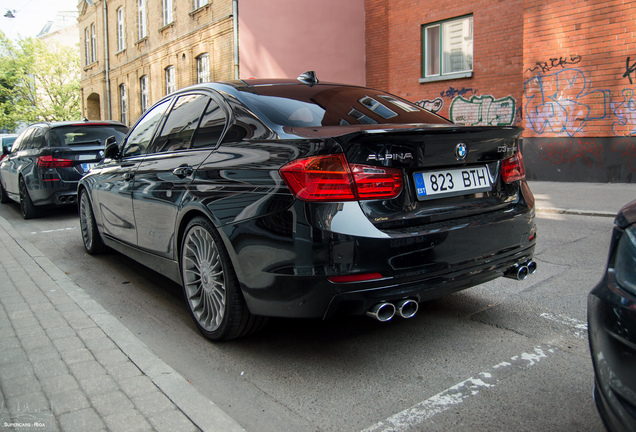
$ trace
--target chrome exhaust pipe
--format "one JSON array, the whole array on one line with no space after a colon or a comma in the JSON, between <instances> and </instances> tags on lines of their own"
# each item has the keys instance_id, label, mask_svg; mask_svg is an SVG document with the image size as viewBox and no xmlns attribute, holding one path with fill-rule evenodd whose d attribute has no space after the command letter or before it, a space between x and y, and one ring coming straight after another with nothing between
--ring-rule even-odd
<instances>
[{"instance_id":1,"label":"chrome exhaust pipe","mask_svg":"<svg viewBox=\"0 0 636 432\"><path fill-rule=\"evenodd\" d=\"M530 275L535 274L537 270L537 263L534 261L532 260L527 263L526 262L526 266Z\"/></svg>"},{"instance_id":2,"label":"chrome exhaust pipe","mask_svg":"<svg viewBox=\"0 0 636 432\"><path fill-rule=\"evenodd\" d=\"M415 316L418 310L419 305L418 305L417 301L410 299L406 299L400 301L395 304L397 311L397 315L401 317L406 319L411 318Z\"/></svg>"},{"instance_id":3,"label":"chrome exhaust pipe","mask_svg":"<svg viewBox=\"0 0 636 432\"><path fill-rule=\"evenodd\" d=\"M366 313L366 315L377 320L381 322L386 322L392 319L396 312L396 307L391 303L387 302L383 302L375 305L370 308Z\"/></svg>"},{"instance_id":4,"label":"chrome exhaust pipe","mask_svg":"<svg viewBox=\"0 0 636 432\"><path fill-rule=\"evenodd\" d=\"M527 278L529 274L529 270L527 266L523 265L515 265L504 274L505 277L521 281L526 279Z\"/></svg>"}]
</instances>

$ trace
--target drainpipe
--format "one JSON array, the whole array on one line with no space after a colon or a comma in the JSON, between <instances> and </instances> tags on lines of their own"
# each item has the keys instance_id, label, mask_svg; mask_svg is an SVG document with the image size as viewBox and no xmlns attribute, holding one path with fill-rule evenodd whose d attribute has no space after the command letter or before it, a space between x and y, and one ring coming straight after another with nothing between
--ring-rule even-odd
<instances>
[{"instance_id":1,"label":"drainpipe","mask_svg":"<svg viewBox=\"0 0 636 432\"><path fill-rule=\"evenodd\" d=\"M234 65L234 78L238 80L239 78L239 52L238 29L238 0L233 0L233 35Z\"/></svg>"},{"instance_id":2,"label":"drainpipe","mask_svg":"<svg viewBox=\"0 0 636 432\"><path fill-rule=\"evenodd\" d=\"M107 4L106 0L103 0L104 38L105 54L104 58L105 64L106 95L105 107L108 121L112 118L111 103L110 78L109 67L109 47L108 24L108 15Z\"/></svg>"}]
</instances>

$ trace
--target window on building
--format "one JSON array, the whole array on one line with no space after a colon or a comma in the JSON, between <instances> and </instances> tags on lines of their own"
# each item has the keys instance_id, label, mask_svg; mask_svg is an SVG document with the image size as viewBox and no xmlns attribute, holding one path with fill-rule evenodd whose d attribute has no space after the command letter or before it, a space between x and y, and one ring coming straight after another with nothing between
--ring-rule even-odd
<instances>
[{"instance_id":1,"label":"window on building","mask_svg":"<svg viewBox=\"0 0 636 432\"><path fill-rule=\"evenodd\" d=\"M209 55L206 53L197 57L197 83L202 83L210 81L210 76Z\"/></svg>"},{"instance_id":2,"label":"window on building","mask_svg":"<svg viewBox=\"0 0 636 432\"><path fill-rule=\"evenodd\" d=\"M145 38L147 36L146 13L146 0L138 0L138 38L141 39Z\"/></svg>"},{"instance_id":3,"label":"window on building","mask_svg":"<svg viewBox=\"0 0 636 432\"><path fill-rule=\"evenodd\" d=\"M124 15L124 11L123 7L119 7L116 12L117 16L117 48L119 52L125 49L125 28Z\"/></svg>"},{"instance_id":4,"label":"window on building","mask_svg":"<svg viewBox=\"0 0 636 432\"><path fill-rule=\"evenodd\" d=\"M173 22L173 0L163 0L163 25L165 26Z\"/></svg>"},{"instance_id":5,"label":"window on building","mask_svg":"<svg viewBox=\"0 0 636 432\"><path fill-rule=\"evenodd\" d=\"M454 75L461 77L472 72L473 66L473 17L469 16L423 26L424 63L423 68L425 78L434 77L446 77L450 78Z\"/></svg>"},{"instance_id":6,"label":"window on building","mask_svg":"<svg viewBox=\"0 0 636 432\"><path fill-rule=\"evenodd\" d=\"M207 4L208 4L208 0L193 0L193 6L194 10L195 10L204 6Z\"/></svg>"},{"instance_id":7,"label":"window on building","mask_svg":"<svg viewBox=\"0 0 636 432\"><path fill-rule=\"evenodd\" d=\"M165 78L166 90L166 94L170 94L176 90L176 83L175 68L174 66L170 66L165 69Z\"/></svg>"},{"instance_id":8,"label":"window on building","mask_svg":"<svg viewBox=\"0 0 636 432\"><path fill-rule=\"evenodd\" d=\"M91 24L91 61L96 63L97 59L97 43L96 28L95 23Z\"/></svg>"},{"instance_id":9,"label":"window on building","mask_svg":"<svg viewBox=\"0 0 636 432\"><path fill-rule=\"evenodd\" d=\"M120 101L120 121L124 124L128 125L128 101L126 85L122 83L119 87Z\"/></svg>"},{"instance_id":10,"label":"window on building","mask_svg":"<svg viewBox=\"0 0 636 432\"><path fill-rule=\"evenodd\" d=\"M141 109L142 113L148 109L149 105L149 88L148 77L149 76L145 75L140 78L140 95Z\"/></svg>"},{"instance_id":11,"label":"window on building","mask_svg":"<svg viewBox=\"0 0 636 432\"><path fill-rule=\"evenodd\" d=\"M90 32L89 27L85 27L84 38L85 60L85 65L89 65L91 62L91 51L90 47L91 43Z\"/></svg>"}]
</instances>

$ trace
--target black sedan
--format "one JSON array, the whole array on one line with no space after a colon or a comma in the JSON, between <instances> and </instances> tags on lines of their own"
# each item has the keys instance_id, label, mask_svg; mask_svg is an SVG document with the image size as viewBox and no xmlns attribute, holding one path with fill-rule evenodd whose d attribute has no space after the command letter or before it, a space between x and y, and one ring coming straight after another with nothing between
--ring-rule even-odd
<instances>
[{"instance_id":1,"label":"black sedan","mask_svg":"<svg viewBox=\"0 0 636 432\"><path fill-rule=\"evenodd\" d=\"M256 80L201 84L170 94L147 111L120 145L107 145L105 159L79 182L80 224L86 251L98 254L108 245L183 285L187 305L200 331L210 339L219 340L243 336L261 328L266 316L328 318L338 314L367 314L381 321L415 315L419 302L451 293L506 275L521 279L536 269L533 257L536 239L533 196L527 185L519 144L520 127L462 127L391 94L362 87L321 83L310 73L296 80Z\"/></svg>"},{"instance_id":2,"label":"black sedan","mask_svg":"<svg viewBox=\"0 0 636 432\"><path fill-rule=\"evenodd\" d=\"M618 213L612 235L607 267L604 277L588 296L588 315L589 341L595 375L594 396L598 410L608 430L613 431L636 431L636 200L621 209Z\"/></svg>"},{"instance_id":3,"label":"black sedan","mask_svg":"<svg viewBox=\"0 0 636 432\"><path fill-rule=\"evenodd\" d=\"M10 150L3 149L4 157L0 166L0 202L8 203L12 200L19 203L22 215L25 219L36 217L44 206L75 205L78 181L90 168L102 159L104 147L107 138L123 139L128 131L126 126L117 122L79 121L81 122L47 122L30 125L18 136Z\"/></svg>"}]
</instances>

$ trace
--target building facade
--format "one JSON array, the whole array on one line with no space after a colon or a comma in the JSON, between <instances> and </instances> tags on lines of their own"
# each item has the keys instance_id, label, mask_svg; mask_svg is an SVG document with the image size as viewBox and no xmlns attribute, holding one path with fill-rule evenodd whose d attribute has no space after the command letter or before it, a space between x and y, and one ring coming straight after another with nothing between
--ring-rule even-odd
<instances>
[{"instance_id":1,"label":"building facade","mask_svg":"<svg viewBox=\"0 0 636 432\"><path fill-rule=\"evenodd\" d=\"M536 180L612 182L636 182L636 100L634 96L636 73L636 2L616 0L493 0L484 2L439 0L366 0L366 39L367 85L383 89L414 101L460 124L479 125L514 125L524 127L523 153L529 178Z\"/></svg>"}]
</instances>

